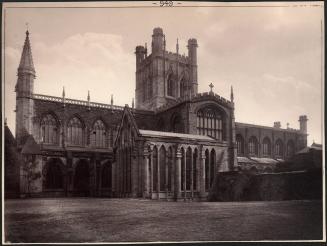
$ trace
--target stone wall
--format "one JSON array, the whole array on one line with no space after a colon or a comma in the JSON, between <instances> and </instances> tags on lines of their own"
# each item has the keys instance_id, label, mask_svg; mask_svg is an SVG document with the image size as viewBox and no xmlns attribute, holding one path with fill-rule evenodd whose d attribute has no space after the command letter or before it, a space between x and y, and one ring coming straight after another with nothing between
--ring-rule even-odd
<instances>
[{"instance_id":1,"label":"stone wall","mask_svg":"<svg viewBox=\"0 0 327 246\"><path fill-rule=\"evenodd\" d=\"M231 172L226 172L217 174L214 184L210 192L209 197L209 201L268 201L285 200L322 199L322 169L316 169L308 171L303 171L254 175L249 173Z\"/></svg>"}]
</instances>

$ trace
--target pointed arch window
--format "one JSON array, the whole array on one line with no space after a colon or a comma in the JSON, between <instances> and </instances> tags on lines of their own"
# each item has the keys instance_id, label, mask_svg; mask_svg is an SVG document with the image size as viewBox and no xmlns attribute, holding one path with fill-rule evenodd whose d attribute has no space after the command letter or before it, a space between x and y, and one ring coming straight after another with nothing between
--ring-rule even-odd
<instances>
[{"instance_id":1,"label":"pointed arch window","mask_svg":"<svg viewBox=\"0 0 327 246\"><path fill-rule=\"evenodd\" d=\"M97 120L94 124L91 136L91 143L93 147L101 148L105 148L106 146L106 138L107 134L105 125L104 124L101 120Z\"/></svg>"},{"instance_id":2,"label":"pointed arch window","mask_svg":"<svg viewBox=\"0 0 327 246\"><path fill-rule=\"evenodd\" d=\"M244 141L243 137L239 134L237 134L236 137L237 154L237 155L241 156L244 155Z\"/></svg>"},{"instance_id":3,"label":"pointed arch window","mask_svg":"<svg viewBox=\"0 0 327 246\"><path fill-rule=\"evenodd\" d=\"M258 141L256 137L252 136L249 140L248 148L249 154L250 155L258 155Z\"/></svg>"},{"instance_id":4,"label":"pointed arch window","mask_svg":"<svg viewBox=\"0 0 327 246\"><path fill-rule=\"evenodd\" d=\"M268 137L265 137L262 144L262 152L263 156L270 156L271 154L271 143Z\"/></svg>"},{"instance_id":5,"label":"pointed arch window","mask_svg":"<svg viewBox=\"0 0 327 246\"><path fill-rule=\"evenodd\" d=\"M83 132L84 128L82 122L76 117L74 117L68 122L67 127L67 143L70 145L76 145L80 146L83 145L83 136L84 136Z\"/></svg>"},{"instance_id":6,"label":"pointed arch window","mask_svg":"<svg viewBox=\"0 0 327 246\"><path fill-rule=\"evenodd\" d=\"M48 114L42 118L41 123L41 139L43 143L48 144L56 144L59 142L58 139L58 125L56 119L50 114Z\"/></svg>"},{"instance_id":7,"label":"pointed arch window","mask_svg":"<svg viewBox=\"0 0 327 246\"><path fill-rule=\"evenodd\" d=\"M223 119L221 113L217 110L210 108L205 108L207 109L202 109L197 112L197 134L200 135L206 135L214 138L218 140L223 140Z\"/></svg>"},{"instance_id":8,"label":"pointed arch window","mask_svg":"<svg viewBox=\"0 0 327 246\"><path fill-rule=\"evenodd\" d=\"M148 77L147 87L148 91L148 97L149 99L152 98L153 92L153 85L152 81L150 77Z\"/></svg>"},{"instance_id":9,"label":"pointed arch window","mask_svg":"<svg viewBox=\"0 0 327 246\"><path fill-rule=\"evenodd\" d=\"M180 82L180 97L183 98L186 96L186 90L185 92L186 88L186 82L184 77Z\"/></svg>"},{"instance_id":10,"label":"pointed arch window","mask_svg":"<svg viewBox=\"0 0 327 246\"><path fill-rule=\"evenodd\" d=\"M144 79L143 82L143 89L142 87L143 93L143 99L142 97L143 101L145 101L147 100L148 88L147 84L148 84L146 79Z\"/></svg>"},{"instance_id":11,"label":"pointed arch window","mask_svg":"<svg viewBox=\"0 0 327 246\"><path fill-rule=\"evenodd\" d=\"M171 73L168 77L167 82L167 95L173 97L174 97L174 85L173 76Z\"/></svg>"},{"instance_id":12,"label":"pointed arch window","mask_svg":"<svg viewBox=\"0 0 327 246\"><path fill-rule=\"evenodd\" d=\"M282 157L283 155L283 144L282 140L278 139L275 144L275 155L278 157Z\"/></svg>"}]
</instances>

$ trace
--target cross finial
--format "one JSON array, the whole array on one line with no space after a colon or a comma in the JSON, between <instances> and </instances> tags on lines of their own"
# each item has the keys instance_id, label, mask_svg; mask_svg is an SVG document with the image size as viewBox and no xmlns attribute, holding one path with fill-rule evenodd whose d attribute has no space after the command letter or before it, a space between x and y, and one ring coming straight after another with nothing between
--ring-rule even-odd
<instances>
[{"instance_id":1,"label":"cross finial","mask_svg":"<svg viewBox=\"0 0 327 246\"><path fill-rule=\"evenodd\" d=\"M25 23L26 27L26 33L27 37L29 34L28 27L29 29L29 23L27 22Z\"/></svg>"},{"instance_id":2,"label":"cross finial","mask_svg":"<svg viewBox=\"0 0 327 246\"><path fill-rule=\"evenodd\" d=\"M214 86L211 82L209 86L210 88L210 92L213 92L213 88Z\"/></svg>"}]
</instances>

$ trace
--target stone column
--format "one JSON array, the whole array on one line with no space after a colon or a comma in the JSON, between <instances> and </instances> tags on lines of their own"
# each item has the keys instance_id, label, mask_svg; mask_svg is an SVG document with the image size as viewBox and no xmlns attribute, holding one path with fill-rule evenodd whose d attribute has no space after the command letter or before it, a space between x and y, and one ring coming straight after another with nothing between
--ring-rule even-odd
<instances>
[{"instance_id":1,"label":"stone column","mask_svg":"<svg viewBox=\"0 0 327 246\"><path fill-rule=\"evenodd\" d=\"M160 197L160 147L157 152L157 163L154 165L157 165L157 198L159 201Z\"/></svg>"},{"instance_id":2,"label":"stone column","mask_svg":"<svg viewBox=\"0 0 327 246\"><path fill-rule=\"evenodd\" d=\"M168 155L166 151L165 162L165 171L166 169L165 174L165 186L166 200L168 200L168 173L169 169L168 168L168 164L169 160L168 159Z\"/></svg>"},{"instance_id":3,"label":"stone column","mask_svg":"<svg viewBox=\"0 0 327 246\"><path fill-rule=\"evenodd\" d=\"M148 198L150 194L149 176L149 154L147 149L145 147L143 155L143 165L144 169L143 170L144 174L143 179L144 184L142 185L144 186L143 191L143 198Z\"/></svg>"},{"instance_id":4,"label":"stone column","mask_svg":"<svg viewBox=\"0 0 327 246\"><path fill-rule=\"evenodd\" d=\"M182 164L184 167L184 178L183 182L184 194L184 202L186 199L186 158L187 160L186 156L187 150L184 150L184 160Z\"/></svg>"},{"instance_id":5,"label":"stone column","mask_svg":"<svg viewBox=\"0 0 327 246\"><path fill-rule=\"evenodd\" d=\"M190 176L191 180L190 185L191 185L190 189L191 187L191 199L193 200L194 195L193 184L194 180L193 178L194 176L193 171L194 173L193 162L193 150L191 150L191 156L190 160L191 170L190 174L191 172Z\"/></svg>"},{"instance_id":6,"label":"stone column","mask_svg":"<svg viewBox=\"0 0 327 246\"><path fill-rule=\"evenodd\" d=\"M149 154L150 168L149 183L149 189L150 197L152 200L153 188L153 165L154 167L153 162L153 152L151 148L151 152Z\"/></svg>"},{"instance_id":7,"label":"stone column","mask_svg":"<svg viewBox=\"0 0 327 246\"><path fill-rule=\"evenodd\" d=\"M178 200L181 196L181 157L182 157L180 149L177 149L176 153L175 162L175 195L175 199Z\"/></svg>"},{"instance_id":8,"label":"stone column","mask_svg":"<svg viewBox=\"0 0 327 246\"><path fill-rule=\"evenodd\" d=\"M138 185L138 170L137 155L136 150L132 149L131 150L131 170L132 174L131 177L132 193L132 197L137 197Z\"/></svg>"},{"instance_id":9,"label":"stone column","mask_svg":"<svg viewBox=\"0 0 327 246\"><path fill-rule=\"evenodd\" d=\"M206 198L205 197L205 161L206 155L205 157L205 152L199 154L200 164L199 162L200 170L200 177L199 181L200 185L200 199Z\"/></svg>"}]
</instances>

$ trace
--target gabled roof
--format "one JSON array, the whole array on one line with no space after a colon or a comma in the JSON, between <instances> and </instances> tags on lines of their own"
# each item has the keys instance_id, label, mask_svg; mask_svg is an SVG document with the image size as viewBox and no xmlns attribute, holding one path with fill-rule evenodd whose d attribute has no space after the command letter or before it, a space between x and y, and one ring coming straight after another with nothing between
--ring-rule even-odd
<instances>
[{"instance_id":1,"label":"gabled roof","mask_svg":"<svg viewBox=\"0 0 327 246\"><path fill-rule=\"evenodd\" d=\"M139 131L140 135L144 136L153 137L164 137L177 138L188 139L201 140L205 140L210 141L214 140L214 139L208 136L199 135L191 134L178 133L170 132L156 131L148 130L144 130L140 129Z\"/></svg>"},{"instance_id":2,"label":"gabled roof","mask_svg":"<svg viewBox=\"0 0 327 246\"><path fill-rule=\"evenodd\" d=\"M136 131L139 136L139 133L140 135L139 130L133 115L131 113L127 105L126 105L124 109L120 124L119 123L119 127L117 133L116 138L114 142L115 144L119 136L123 125L123 122L124 120L126 116L131 124L132 128Z\"/></svg>"},{"instance_id":3,"label":"gabled roof","mask_svg":"<svg viewBox=\"0 0 327 246\"><path fill-rule=\"evenodd\" d=\"M40 147L36 142L33 136L31 135L29 135L22 149L21 153L24 154L35 154L33 155L39 154L41 153L40 148Z\"/></svg>"}]
</instances>

